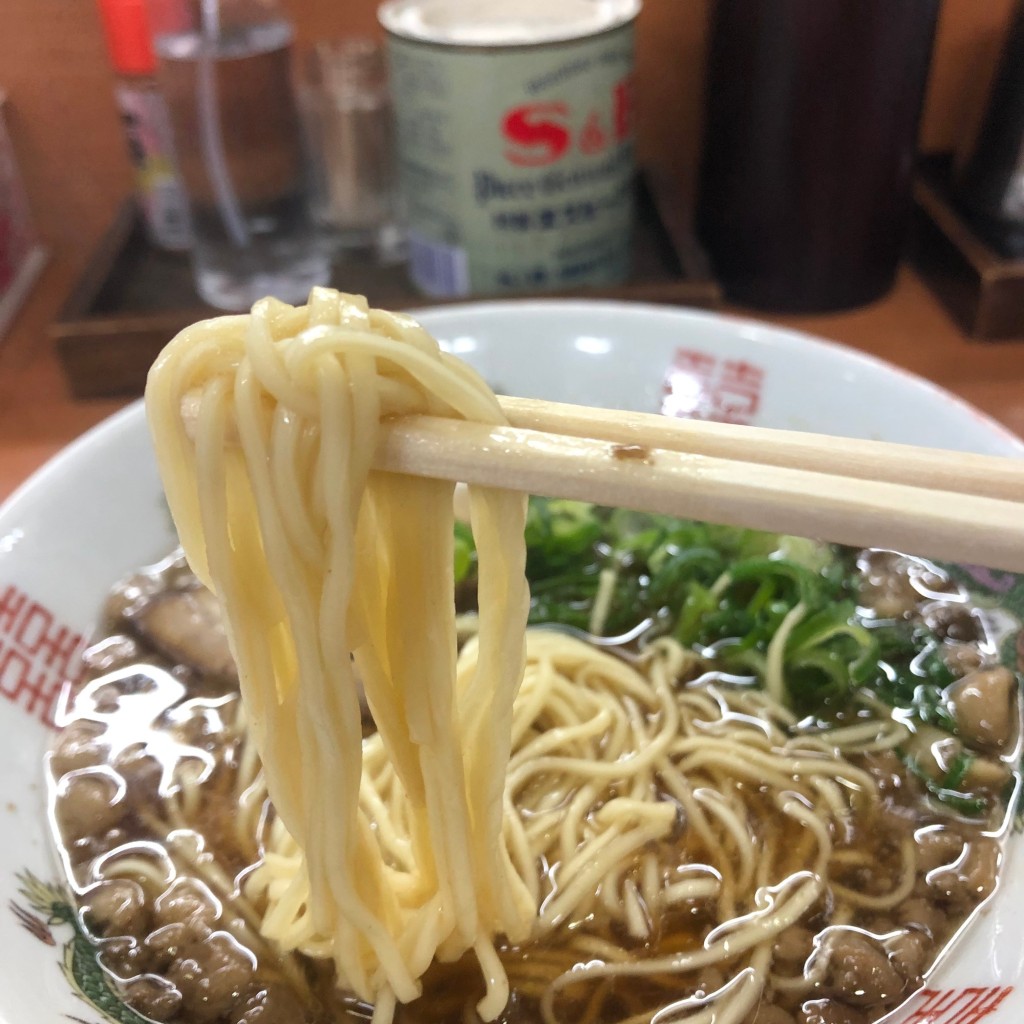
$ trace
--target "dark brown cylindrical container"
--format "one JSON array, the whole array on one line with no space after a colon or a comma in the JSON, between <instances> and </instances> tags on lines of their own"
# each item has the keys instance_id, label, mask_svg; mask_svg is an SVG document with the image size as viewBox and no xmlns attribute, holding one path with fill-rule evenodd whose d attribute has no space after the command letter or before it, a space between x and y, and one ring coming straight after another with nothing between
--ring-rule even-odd
<instances>
[{"instance_id":1,"label":"dark brown cylindrical container","mask_svg":"<svg viewBox=\"0 0 1024 1024\"><path fill-rule=\"evenodd\" d=\"M881 296L891 285L904 239L917 131L940 0L720 0L712 27L707 82L705 137L697 220L699 233L728 296L739 303L777 311L827 311L859 306Z\"/></svg>"}]
</instances>

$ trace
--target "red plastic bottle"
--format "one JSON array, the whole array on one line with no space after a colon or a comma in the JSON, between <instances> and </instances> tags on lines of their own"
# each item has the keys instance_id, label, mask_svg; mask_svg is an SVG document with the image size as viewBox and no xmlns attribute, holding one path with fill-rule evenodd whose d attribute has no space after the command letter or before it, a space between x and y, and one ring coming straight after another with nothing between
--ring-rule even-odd
<instances>
[{"instance_id":1,"label":"red plastic bottle","mask_svg":"<svg viewBox=\"0 0 1024 1024\"><path fill-rule=\"evenodd\" d=\"M156 63L144 0L98 0L112 64L117 75L116 99L128 142L129 154L135 169L137 197L150 241L158 247L170 250L184 250L190 248L191 234L187 199L175 165L171 128L167 107L155 79Z\"/></svg>"}]
</instances>

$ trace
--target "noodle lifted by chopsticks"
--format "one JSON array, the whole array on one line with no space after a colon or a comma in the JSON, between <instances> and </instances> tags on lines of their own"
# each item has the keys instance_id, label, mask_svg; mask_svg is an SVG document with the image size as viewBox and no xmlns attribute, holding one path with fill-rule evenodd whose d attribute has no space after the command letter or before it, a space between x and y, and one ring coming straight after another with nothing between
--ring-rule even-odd
<instances>
[{"instance_id":1,"label":"noodle lifted by chopsticks","mask_svg":"<svg viewBox=\"0 0 1024 1024\"><path fill-rule=\"evenodd\" d=\"M363 300L316 288L304 309L264 299L247 315L198 323L172 340L150 372L146 404L170 508L192 568L224 604L250 722L275 809L304 856L290 896L301 901L314 933L328 938L341 983L379 1008L417 997L420 977L435 957L453 958L472 948L489 965L483 1016L496 1017L508 996L490 937L527 938L536 912L535 901L513 867L502 837L503 790L510 747L512 703L521 681L528 592L523 573L525 496L482 488L471 491L472 519L480 554L480 664L456 686L453 586L453 484L375 473L370 467L381 418L417 412L502 423L495 397L471 368L449 356L410 318L368 309ZM394 863L359 798L363 751L356 677L361 679L383 743L408 801L409 860ZM193 443L182 419L182 402L200 395Z\"/></svg>"}]
</instances>

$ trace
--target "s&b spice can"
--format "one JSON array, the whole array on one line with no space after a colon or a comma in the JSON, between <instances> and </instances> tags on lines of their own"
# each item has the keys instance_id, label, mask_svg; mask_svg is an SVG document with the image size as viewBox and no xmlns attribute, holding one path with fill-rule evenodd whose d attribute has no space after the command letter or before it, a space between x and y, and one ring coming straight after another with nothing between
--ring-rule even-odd
<instances>
[{"instance_id":1,"label":"s&b spice can","mask_svg":"<svg viewBox=\"0 0 1024 1024\"><path fill-rule=\"evenodd\" d=\"M401 184L409 236L410 270L414 285L431 296L567 289L620 282L628 275L633 206L633 27L641 0L510 0L488 4L473 0L388 0L378 14L387 32Z\"/></svg>"}]
</instances>

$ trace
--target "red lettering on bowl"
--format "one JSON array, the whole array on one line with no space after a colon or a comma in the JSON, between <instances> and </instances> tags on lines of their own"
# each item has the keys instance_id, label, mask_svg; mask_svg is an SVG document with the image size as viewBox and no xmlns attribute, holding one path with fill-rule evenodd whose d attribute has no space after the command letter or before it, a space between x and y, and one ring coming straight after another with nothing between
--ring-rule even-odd
<instances>
[{"instance_id":1,"label":"red lettering on bowl","mask_svg":"<svg viewBox=\"0 0 1024 1024\"><path fill-rule=\"evenodd\" d=\"M765 372L762 367L741 359L722 359L700 350L678 349L664 379L662 409L664 414L678 417L748 425L753 422L760 408Z\"/></svg>"},{"instance_id":2,"label":"red lettering on bowl","mask_svg":"<svg viewBox=\"0 0 1024 1024\"><path fill-rule=\"evenodd\" d=\"M59 695L64 681L78 675L82 636L58 621L52 612L13 585L8 585L0 591L0 695L52 728Z\"/></svg>"},{"instance_id":3,"label":"red lettering on bowl","mask_svg":"<svg viewBox=\"0 0 1024 1024\"><path fill-rule=\"evenodd\" d=\"M1006 998L1013 990L1013 986L991 986L944 990L926 990L920 994L923 1000L906 1019L905 1024L977 1024L996 1011Z\"/></svg>"}]
</instances>

